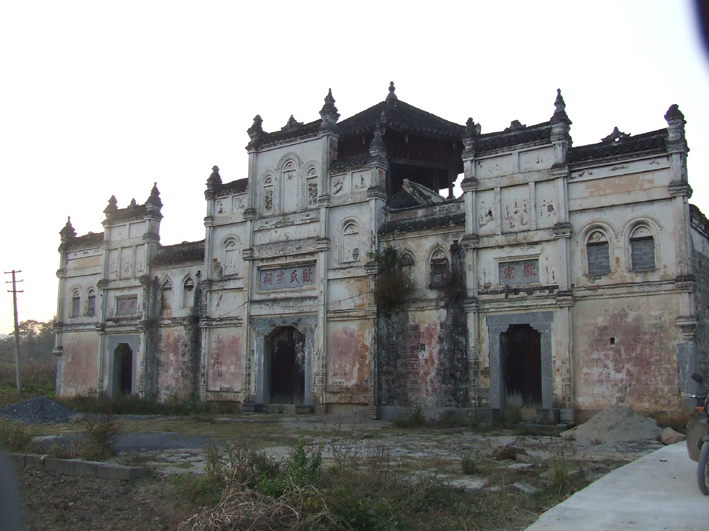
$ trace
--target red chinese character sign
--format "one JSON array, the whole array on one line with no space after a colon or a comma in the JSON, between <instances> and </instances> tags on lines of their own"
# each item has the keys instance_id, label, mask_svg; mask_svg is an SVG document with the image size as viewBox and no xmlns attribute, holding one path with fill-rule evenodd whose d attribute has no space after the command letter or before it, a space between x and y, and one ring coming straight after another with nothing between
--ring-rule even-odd
<instances>
[{"instance_id":1,"label":"red chinese character sign","mask_svg":"<svg viewBox=\"0 0 709 531\"><path fill-rule=\"evenodd\" d=\"M509 285L530 284L539 283L539 269L538 260L521 260L523 261L505 262L499 263L499 283L503 285Z\"/></svg>"},{"instance_id":2,"label":"red chinese character sign","mask_svg":"<svg viewBox=\"0 0 709 531\"><path fill-rule=\"evenodd\" d=\"M315 265L308 266L286 267L285 268L262 270L260 272L260 290L269 290L293 288L315 285Z\"/></svg>"}]
</instances>

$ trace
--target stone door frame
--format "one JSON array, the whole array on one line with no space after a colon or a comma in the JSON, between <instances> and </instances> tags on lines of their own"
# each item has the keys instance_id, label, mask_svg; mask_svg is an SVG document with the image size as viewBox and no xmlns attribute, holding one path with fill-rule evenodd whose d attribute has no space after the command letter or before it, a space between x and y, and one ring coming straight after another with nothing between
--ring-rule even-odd
<instances>
[{"instance_id":1,"label":"stone door frame","mask_svg":"<svg viewBox=\"0 0 709 531\"><path fill-rule=\"evenodd\" d=\"M540 334L541 352L542 408L553 408L553 388L552 365L551 329L554 319L554 311L540 311L525 313L488 315L486 319L488 328L490 375L490 408L495 409L501 409L505 407L505 401L500 343L500 335L508 330L511 325L520 325L527 324Z\"/></svg>"}]
</instances>

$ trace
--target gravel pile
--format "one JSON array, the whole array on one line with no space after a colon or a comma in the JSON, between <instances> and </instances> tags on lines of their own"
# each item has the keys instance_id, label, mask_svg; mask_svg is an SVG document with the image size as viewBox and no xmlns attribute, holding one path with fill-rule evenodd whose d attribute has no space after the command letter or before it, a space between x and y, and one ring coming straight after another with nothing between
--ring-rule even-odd
<instances>
[{"instance_id":1,"label":"gravel pile","mask_svg":"<svg viewBox=\"0 0 709 531\"><path fill-rule=\"evenodd\" d=\"M27 424L60 423L64 423L68 422L73 418L80 414L47 397L42 397L37 397L9 405L0 409L0 417L16 420L20 420Z\"/></svg>"},{"instance_id":2,"label":"gravel pile","mask_svg":"<svg viewBox=\"0 0 709 531\"><path fill-rule=\"evenodd\" d=\"M653 441L659 439L662 431L656 421L642 416L636 413L629 407L615 405L607 408L594 416L587 422L570 430L561 433L563 437L573 438L580 444L599 444L617 442L626 442Z\"/></svg>"}]
</instances>

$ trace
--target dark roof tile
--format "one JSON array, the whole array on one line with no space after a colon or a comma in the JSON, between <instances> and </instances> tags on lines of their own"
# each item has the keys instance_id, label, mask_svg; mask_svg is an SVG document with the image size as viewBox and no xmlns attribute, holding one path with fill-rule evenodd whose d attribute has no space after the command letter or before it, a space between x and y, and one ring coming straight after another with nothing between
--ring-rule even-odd
<instances>
[{"instance_id":1,"label":"dark roof tile","mask_svg":"<svg viewBox=\"0 0 709 531\"><path fill-rule=\"evenodd\" d=\"M505 131L485 134L478 137L476 143L475 151L476 155L518 145L542 141L550 141L551 129L551 122L545 122L539 124L506 129Z\"/></svg>"},{"instance_id":2,"label":"dark roof tile","mask_svg":"<svg viewBox=\"0 0 709 531\"><path fill-rule=\"evenodd\" d=\"M338 128L341 137L356 135L373 131L376 126L381 123L383 111L385 114L386 126L401 132L417 133L428 136L461 139L466 130L464 126L451 122L415 107L400 100L393 100L381 102L339 123Z\"/></svg>"},{"instance_id":3,"label":"dark roof tile","mask_svg":"<svg viewBox=\"0 0 709 531\"><path fill-rule=\"evenodd\" d=\"M152 260L152 265L156 266L169 265L188 262L197 262L204 261L205 251L205 240L194 242L185 242L178 244L167 246L160 246L155 256Z\"/></svg>"},{"instance_id":4,"label":"dark roof tile","mask_svg":"<svg viewBox=\"0 0 709 531\"><path fill-rule=\"evenodd\" d=\"M634 136L630 135L622 137L617 140L603 141L596 144L574 147L569 151L567 159L569 163L577 163L587 161L628 155L636 153L649 152L661 153L666 151L665 141L668 134L666 129L658 130Z\"/></svg>"},{"instance_id":5,"label":"dark roof tile","mask_svg":"<svg viewBox=\"0 0 709 531\"><path fill-rule=\"evenodd\" d=\"M104 232L98 233L89 233L85 235L74 237L68 240L64 248L67 252L74 249L95 247L100 245L104 240Z\"/></svg>"},{"instance_id":6,"label":"dark roof tile","mask_svg":"<svg viewBox=\"0 0 709 531\"><path fill-rule=\"evenodd\" d=\"M429 216L398 220L385 222L379 230L379 234L388 234L396 232L415 232L435 228L449 226L465 225L465 212L455 213L437 216Z\"/></svg>"}]
</instances>

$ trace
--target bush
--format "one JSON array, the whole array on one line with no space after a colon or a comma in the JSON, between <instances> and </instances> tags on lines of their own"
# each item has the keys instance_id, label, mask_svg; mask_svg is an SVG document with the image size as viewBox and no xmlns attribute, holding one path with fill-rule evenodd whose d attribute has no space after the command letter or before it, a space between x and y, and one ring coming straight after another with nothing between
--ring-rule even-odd
<instances>
[{"instance_id":1,"label":"bush","mask_svg":"<svg viewBox=\"0 0 709 531\"><path fill-rule=\"evenodd\" d=\"M96 461L101 461L113 456L116 453L113 447L118 436L122 431L122 427L113 415L88 415L83 419L83 423L81 431L86 438L79 449L79 455L87 460Z\"/></svg>"},{"instance_id":2,"label":"bush","mask_svg":"<svg viewBox=\"0 0 709 531\"><path fill-rule=\"evenodd\" d=\"M0 418L0 440L8 451L28 451L32 450L32 436L23 422L10 420L4 418Z\"/></svg>"},{"instance_id":3,"label":"bush","mask_svg":"<svg viewBox=\"0 0 709 531\"><path fill-rule=\"evenodd\" d=\"M461 462L461 470L464 475L473 475L479 472L478 460L478 456L465 456Z\"/></svg>"}]
</instances>

